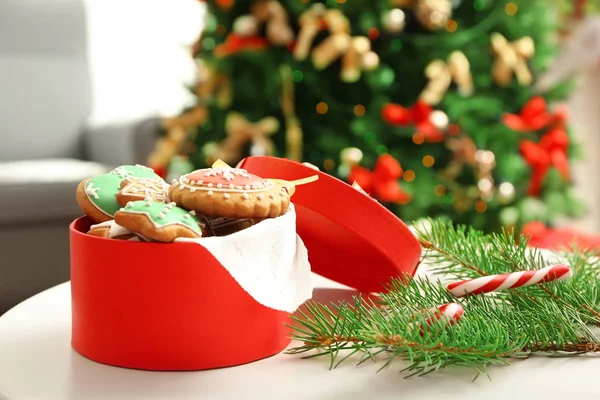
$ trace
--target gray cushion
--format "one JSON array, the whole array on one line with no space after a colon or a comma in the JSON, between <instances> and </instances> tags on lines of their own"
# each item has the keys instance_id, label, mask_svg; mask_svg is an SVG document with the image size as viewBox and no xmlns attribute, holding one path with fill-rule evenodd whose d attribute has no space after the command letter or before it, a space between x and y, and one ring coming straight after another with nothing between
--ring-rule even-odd
<instances>
[{"instance_id":1,"label":"gray cushion","mask_svg":"<svg viewBox=\"0 0 600 400\"><path fill-rule=\"evenodd\" d=\"M115 167L120 165L131 164L146 164L148 155L154 148L155 142L157 137L160 133L160 120L154 118L139 122L123 124L106 125L87 129L84 133L84 153L85 159L91 160Z\"/></svg>"},{"instance_id":2,"label":"gray cushion","mask_svg":"<svg viewBox=\"0 0 600 400\"><path fill-rule=\"evenodd\" d=\"M108 172L108 168L96 163L76 160L62 159L54 159L52 160L26 161L6 163L0 163L0 224L7 224L25 223L66 219L73 219L81 215L75 199L76 188L80 181L87 177Z\"/></svg>"},{"instance_id":3,"label":"gray cushion","mask_svg":"<svg viewBox=\"0 0 600 400\"><path fill-rule=\"evenodd\" d=\"M0 98L0 161L54 157L74 157L80 154L80 133L90 111L90 87L87 62L85 18L84 9L80 0L1 0L0 5L0 87L2 91Z\"/></svg>"}]
</instances>

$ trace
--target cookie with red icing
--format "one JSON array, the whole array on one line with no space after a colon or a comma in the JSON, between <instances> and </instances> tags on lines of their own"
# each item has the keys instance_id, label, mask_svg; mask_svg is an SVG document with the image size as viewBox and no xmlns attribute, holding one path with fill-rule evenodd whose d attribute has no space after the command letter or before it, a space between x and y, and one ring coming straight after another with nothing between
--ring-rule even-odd
<instances>
[{"instance_id":1,"label":"cookie with red icing","mask_svg":"<svg viewBox=\"0 0 600 400\"><path fill-rule=\"evenodd\" d=\"M289 206L290 196L286 188L271 180L264 179L239 168L208 168L194 171L173 181L168 196L179 206L209 216L240 219L273 218L285 214Z\"/></svg>"}]
</instances>

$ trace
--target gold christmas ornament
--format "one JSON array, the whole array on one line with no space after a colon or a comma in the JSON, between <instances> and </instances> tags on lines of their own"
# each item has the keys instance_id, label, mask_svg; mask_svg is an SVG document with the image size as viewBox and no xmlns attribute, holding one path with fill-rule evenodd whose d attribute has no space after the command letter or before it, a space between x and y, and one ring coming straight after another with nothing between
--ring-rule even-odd
<instances>
[{"instance_id":1,"label":"gold christmas ornament","mask_svg":"<svg viewBox=\"0 0 600 400\"><path fill-rule=\"evenodd\" d=\"M225 128L227 136L220 144L215 156L216 158L232 164L238 162L242 157L242 149L246 144L251 143L251 155L269 155L273 154L274 146L269 137L279 129L279 123L277 119L273 117L267 117L255 123L249 121L240 113L233 111L228 113L225 124Z\"/></svg>"},{"instance_id":2,"label":"gold christmas ornament","mask_svg":"<svg viewBox=\"0 0 600 400\"><path fill-rule=\"evenodd\" d=\"M499 33L494 33L491 37L491 46L495 59L492 68L492 76L495 82L500 86L506 86L510 84L514 75L521 86L530 86L533 80L533 77L526 60L530 58L535 54L535 45L533 39L527 36L513 42L509 42L506 38Z\"/></svg>"},{"instance_id":3,"label":"gold christmas ornament","mask_svg":"<svg viewBox=\"0 0 600 400\"><path fill-rule=\"evenodd\" d=\"M469 61L461 51L455 51L450 54L447 63L442 60L434 60L425 68L425 75L430 80L420 95L420 99L431 105L436 105L440 103L453 81L457 86L459 93L464 96L469 96L473 91L473 84Z\"/></svg>"},{"instance_id":4,"label":"gold christmas ornament","mask_svg":"<svg viewBox=\"0 0 600 400\"><path fill-rule=\"evenodd\" d=\"M385 28L389 32L394 33L398 33L404 30L405 24L405 15L404 11L398 8L395 8L383 14L383 24Z\"/></svg>"},{"instance_id":5,"label":"gold christmas ornament","mask_svg":"<svg viewBox=\"0 0 600 400\"><path fill-rule=\"evenodd\" d=\"M300 29L294 51L294 57L298 60L305 60L310 54L314 65L318 69L326 68L341 56L342 66L340 77L344 82L355 82L360 78L362 70L371 70L379 66L379 58L371 49L371 42L367 37L359 36L353 38L350 34L350 22L339 9L326 9L322 4L318 3L301 15L299 21ZM316 36L323 26L327 27L329 36L311 51L312 44Z\"/></svg>"},{"instance_id":6,"label":"gold christmas ornament","mask_svg":"<svg viewBox=\"0 0 600 400\"><path fill-rule=\"evenodd\" d=\"M445 26L452 14L452 4L450 0L417 0L414 9L415 16L419 23L430 30L437 30Z\"/></svg>"},{"instance_id":7,"label":"gold christmas ornament","mask_svg":"<svg viewBox=\"0 0 600 400\"><path fill-rule=\"evenodd\" d=\"M285 10L279 1L271 0L259 0L252 5L251 12L252 16L261 24L266 24L266 35L268 40L275 45L287 45L292 42L294 38L294 34L290 26L288 16Z\"/></svg>"}]
</instances>

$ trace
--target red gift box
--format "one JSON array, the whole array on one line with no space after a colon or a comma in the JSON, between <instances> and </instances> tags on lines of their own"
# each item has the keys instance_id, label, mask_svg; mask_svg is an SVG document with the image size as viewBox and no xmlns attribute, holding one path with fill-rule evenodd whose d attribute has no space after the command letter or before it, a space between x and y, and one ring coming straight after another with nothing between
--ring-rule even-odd
<instances>
[{"instance_id":1,"label":"red gift box","mask_svg":"<svg viewBox=\"0 0 600 400\"><path fill-rule=\"evenodd\" d=\"M92 222L84 216L70 225L72 313L72 346L78 353L97 362L124 367L151 370L198 370L239 365L277 354L290 343L289 329L285 326L290 320L288 313L262 306L248 294L208 251L194 243L148 243L106 239L85 234ZM377 202L341 181L296 162L270 157L251 157L242 161L241 167L257 175L277 179L293 180L319 174L319 181L297 187L293 199L297 214L297 231L307 247L312 270L319 274L364 292L381 291L390 278L405 273L414 275L420 258L420 246L404 223Z\"/></svg>"}]
</instances>

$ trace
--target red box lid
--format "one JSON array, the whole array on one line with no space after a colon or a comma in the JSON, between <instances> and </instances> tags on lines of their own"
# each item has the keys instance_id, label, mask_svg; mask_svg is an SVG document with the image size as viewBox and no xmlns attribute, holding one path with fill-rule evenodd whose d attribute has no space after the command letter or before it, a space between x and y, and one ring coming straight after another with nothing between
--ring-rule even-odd
<instances>
[{"instance_id":1,"label":"red box lid","mask_svg":"<svg viewBox=\"0 0 600 400\"><path fill-rule=\"evenodd\" d=\"M297 231L307 247L312 270L318 274L363 292L375 292L384 290L384 286L392 277L396 277L404 273L413 275L418 267L421 251L418 241L406 225L396 216L376 201L344 182L327 174L290 160L264 156L254 156L243 159L239 166L254 174L267 178L290 180L300 179L317 174L319 179L315 182L297 187L292 199L297 213Z\"/></svg>"}]
</instances>

